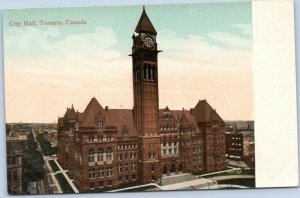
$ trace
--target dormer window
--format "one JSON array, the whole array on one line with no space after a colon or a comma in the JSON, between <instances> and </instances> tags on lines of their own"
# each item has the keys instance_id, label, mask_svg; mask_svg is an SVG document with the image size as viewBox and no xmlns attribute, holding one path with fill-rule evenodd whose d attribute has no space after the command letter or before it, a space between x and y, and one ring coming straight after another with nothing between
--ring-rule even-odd
<instances>
[{"instance_id":1,"label":"dormer window","mask_svg":"<svg viewBox=\"0 0 300 198\"><path fill-rule=\"evenodd\" d=\"M163 119L166 120L170 120L171 118L171 114L170 113L166 113L163 115Z\"/></svg>"},{"instance_id":2,"label":"dormer window","mask_svg":"<svg viewBox=\"0 0 300 198\"><path fill-rule=\"evenodd\" d=\"M128 139L128 132L126 131L124 132L123 133L123 138L124 140Z\"/></svg>"},{"instance_id":3,"label":"dormer window","mask_svg":"<svg viewBox=\"0 0 300 198\"><path fill-rule=\"evenodd\" d=\"M103 121L99 121L97 124L96 128L98 129L96 130L103 130L104 128L104 126Z\"/></svg>"}]
</instances>

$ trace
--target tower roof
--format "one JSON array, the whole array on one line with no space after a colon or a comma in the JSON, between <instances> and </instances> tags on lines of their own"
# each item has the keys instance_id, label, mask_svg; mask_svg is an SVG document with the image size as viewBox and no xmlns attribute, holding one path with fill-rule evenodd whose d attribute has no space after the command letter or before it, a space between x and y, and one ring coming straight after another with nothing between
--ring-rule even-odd
<instances>
[{"instance_id":1,"label":"tower roof","mask_svg":"<svg viewBox=\"0 0 300 198\"><path fill-rule=\"evenodd\" d=\"M143 11L139 21L135 30L135 32L140 33L140 32L151 33L156 35L157 33L148 16L147 15L146 10L145 12L145 8L143 5Z\"/></svg>"}]
</instances>

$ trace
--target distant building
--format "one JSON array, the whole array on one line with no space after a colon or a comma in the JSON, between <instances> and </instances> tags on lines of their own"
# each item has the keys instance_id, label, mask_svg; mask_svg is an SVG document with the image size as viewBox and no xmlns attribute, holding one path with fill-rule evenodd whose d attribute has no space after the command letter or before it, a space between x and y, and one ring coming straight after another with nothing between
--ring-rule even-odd
<instances>
[{"instance_id":1,"label":"distant building","mask_svg":"<svg viewBox=\"0 0 300 198\"><path fill-rule=\"evenodd\" d=\"M225 133L226 151L226 158L232 160L238 161L242 161L243 160L244 152L243 135L239 133L227 132Z\"/></svg>"},{"instance_id":2,"label":"distant building","mask_svg":"<svg viewBox=\"0 0 300 198\"><path fill-rule=\"evenodd\" d=\"M22 162L23 156L23 151L27 148L28 144L28 140L26 136L27 135L8 135L10 136L6 136L7 156L7 181L8 193L11 194L22 194L24 190L23 181L23 166Z\"/></svg>"},{"instance_id":3,"label":"distant building","mask_svg":"<svg viewBox=\"0 0 300 198\"><path fill-rule=\"evenodd\" d=\"M253 167L255 166L255 146L254 131L242 131L240 132L243 136L243 149L244 161L249 165Z\"/></svg>"},{"instance_id":4,"label":"distant building","mask_svg":"<svg viewBox=\"0 0 300 198\"><path fill-rule=\"evenodd\" d=\"M84 191L97 190L125 185L132 183L143 184L153 182L159 182L162 176L183 173L220 171L226 167L225 146L225 122L206 100L200 100L192 110L172 110L167 107L159 110L158 67L158 53L156 39L157 33L147 15L144 9L133 36L132 58L134 109L115 109L103 108L97 100L93 97L82 113L74 110L74 107L68 108L64 116L58 119L58 161L64 168L68 169L74 180L75 184Z\"/></svg>"}]
</instances>

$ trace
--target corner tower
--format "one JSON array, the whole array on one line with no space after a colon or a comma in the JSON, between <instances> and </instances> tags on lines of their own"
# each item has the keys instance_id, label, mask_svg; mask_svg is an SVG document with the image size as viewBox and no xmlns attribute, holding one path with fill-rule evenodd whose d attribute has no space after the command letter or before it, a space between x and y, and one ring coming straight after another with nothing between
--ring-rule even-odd
<instances>
[{"instance_id":1,"label":"corner tower","mask_svg":"<svg viewBox=\"0 0 300 198\"><path fill-rule=\"evenodd\" d=\"M132 37L133 41L132 52L133 85L134 105L133 111L134 119L134 123L138 133L139 144L139 148L141 152L139 156L139 169L140 181L143 183L148 183L159 179L160 175L160 168L159 164L160 154L160 137L158 133L158 118L159 106L158 83L158 71L157 56L158 54L156 38L157 33L149 18L146 13L144 6L143 11L134 33Z\"/></svg>"}]
</instances>

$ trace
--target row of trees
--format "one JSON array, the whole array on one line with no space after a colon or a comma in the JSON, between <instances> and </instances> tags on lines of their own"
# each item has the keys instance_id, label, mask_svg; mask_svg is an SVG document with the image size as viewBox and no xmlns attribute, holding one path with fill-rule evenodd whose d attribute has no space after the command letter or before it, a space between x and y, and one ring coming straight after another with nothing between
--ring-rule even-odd
<instances>
[{"instance_id":1,"label":"row of trees","mask_svg":"<svg viewBox=\"0 0 300 198\"><path fill-rule=\"evenodd\" d=\"M45 156L49 156L53 155L57 153L57 147L52 147L50 142L43 136L45 135L41 133L39 134L38 134L36 138L40 145L42 152Z\"/></svg>"},{"instance_id":2,"label":"row of trees","mask_svg":"<svg viewBox=\"0 0 300 198\"><path fill-rule=\"evenodd\" d=\"M44 178L45 175L44 162L42 153L38 150L38 146L36 142L35 143L33 135L31 132L28 136L28 148L25 150L24 155L23 162L24 174L26 183L29 182L35 182Z\"/></svg>"}]
</instances>

